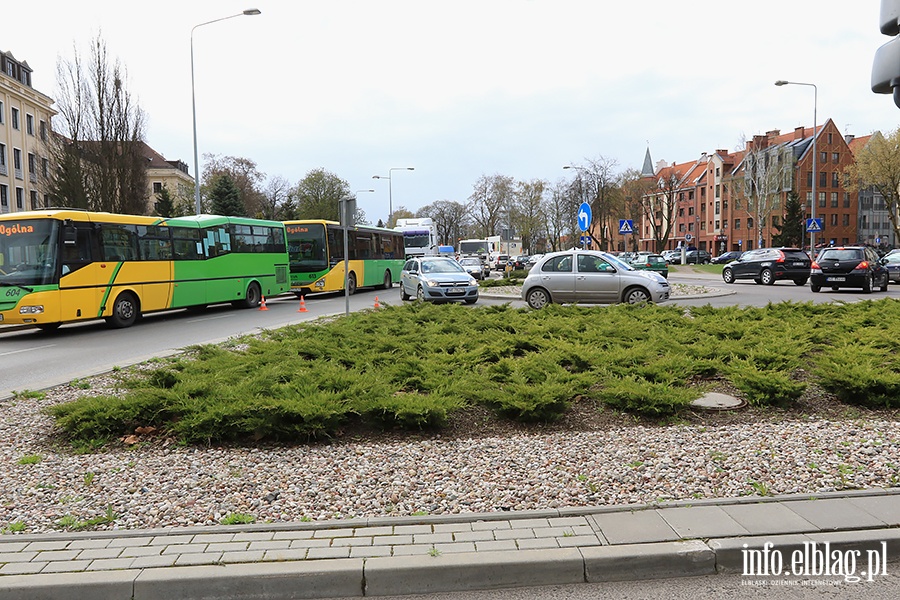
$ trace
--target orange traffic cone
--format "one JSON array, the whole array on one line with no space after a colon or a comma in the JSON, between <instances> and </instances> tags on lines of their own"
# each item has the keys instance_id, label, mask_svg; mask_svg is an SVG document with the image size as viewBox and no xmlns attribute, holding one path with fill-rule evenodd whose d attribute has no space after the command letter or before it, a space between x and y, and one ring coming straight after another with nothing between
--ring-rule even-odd
<instances>
[{"instance_id":1,"label":"orange traffic cone","mask_svg":"<svg viewBox=\"0 0 900 600\"><path fill-rule=\"evenodd\" d=\"M267 311L268 309L266 305L266 301L264 296L262 296L260 305L259 310L262 311Z\"/></svg>"},{"instance_id":2,"label":"orange traffic cone","mask_svg":"<svg viewBox=\"0 0 900 600\"><path fill-rule=\"evenodd\" d=\"M375 309L379 309L380 307L379 300L378 302L378 298L376 295L374 303L374 307Z\"/></svg>"},{"instance_id":3,"label":"orange traffic cone","mask_svg":"<svg viewBox=\"0 0 900 600\"><path fill-rule=\"evenodd\" d=\"M308 311L305 304L304 296L300 296L300 303L297 312L308 312Z\"/></svg>"}]
</instances>

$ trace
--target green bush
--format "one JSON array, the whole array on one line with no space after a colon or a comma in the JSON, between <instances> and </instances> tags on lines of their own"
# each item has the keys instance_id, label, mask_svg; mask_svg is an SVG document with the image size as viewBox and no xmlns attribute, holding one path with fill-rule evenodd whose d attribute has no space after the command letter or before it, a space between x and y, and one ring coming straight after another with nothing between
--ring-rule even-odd
<instances>
[{"instance_id":1,"label":"green bush","mask_svg":"<svg viewBox=\"0 0 900 600\"><path fill-rule=\"evenodd\" d=\"M667 382L652 382L633 376L613 378L603 382L600 390L596 393L596 397L608 407L648 417L666 417L675 415L690 405L691 402L702 395L702 391L692 388L686 388Z\"/></svg>"},{"instance_id":2,"label":"green bush","mask_svg":"<svg viewBox=\"0 0 900 600\"><path fill-rule=\"evenodd\" d=\"M789 372L774 370L760 370L750 361L746 361L742 364L732 363L730 369L732 383L743 393L748 403L755 405L782 405L791 403L799 399L807 388L806 384L802 382L793 380Z\"/></svg>"},{"instance_id":3,"label":"green bush","mask_svg":"<svg viewBox=\"0 0 900 600\"><path fill-rule=\"evenodd\" d=\"M824 350L817 359L814 372L823 388L832 393L844 402L878 408L900 408L900 361L895 354L886 354L877 347L867 347L851 343Z\"/></svg>"}]
</instances>

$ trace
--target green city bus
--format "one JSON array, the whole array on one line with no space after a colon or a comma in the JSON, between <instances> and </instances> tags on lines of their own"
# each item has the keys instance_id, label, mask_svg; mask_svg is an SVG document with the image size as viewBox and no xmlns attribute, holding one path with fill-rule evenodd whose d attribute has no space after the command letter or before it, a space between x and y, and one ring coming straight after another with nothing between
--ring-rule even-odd
<instances>
[{"instance_id":1,"label":"green city bus","mask_svg":"<svg viewBox=\"0 0 900 600\"><path fill-rule=\"evenodd\" d=\"M229 302L240 307L258 307L262 298L287 292L290 288L284 224L280 222L210 215L170 218L90 212L73 209L51 209L0 215L0 324L29 324L44 329L54 329L63 323L102 318L115 327L130 327L143 313Z\"/></svg>"},{"instance_id":2,"label":"green city bus","mask_svg":"<svg viewBox=\"0 0 900 600\"><path fill-rule=\"evenodd\" d=\"M316 292L344 291L344 229L338 222L322 220L298 220L285 222L290 263L291 290L298 296ZM404 242L402 233L378 227L354 226L347 229L349 262L348 292L353 295L358 287L373 287L388 289L399 280L404 261Z\"/></svg>"}]
</instances>

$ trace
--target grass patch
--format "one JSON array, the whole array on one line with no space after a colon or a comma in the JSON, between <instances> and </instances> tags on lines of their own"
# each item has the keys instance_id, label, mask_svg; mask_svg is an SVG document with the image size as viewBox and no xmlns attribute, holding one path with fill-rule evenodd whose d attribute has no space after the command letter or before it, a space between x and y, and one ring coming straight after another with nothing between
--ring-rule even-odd
<instances>
[{"instance_id":1,"label":"grass patch","mask_svg":"<svg viewBox=\"0 0 900 600\"><path fill-rule=\"evenodd\" d=\"M551 422L563 416L576 398L590 398L606 407L644 417L672 420L707 390L706 381L723 381L737 389L749 403L760 406L789 404L800 398L809 383L816 383L846 402L892 408L900 404L900 357L900 303L884 299L844 305L783 303L751 308L683 307L672 305L590 307L553 305L537 312L503 305L472 309L453 304L414 303L285 327L235 341L226 347L211 345L194 346L179 358L155 362L152 369L121 378L122 393L84 398L47 409L75 448L87 452L132 433L139 427L150 427L184 444L251 443L262 441L301 443L330 437L351 425L402 430L438 430L462 407L487 406L503 418L529 422Z\"/></svg>"}]
</instances>

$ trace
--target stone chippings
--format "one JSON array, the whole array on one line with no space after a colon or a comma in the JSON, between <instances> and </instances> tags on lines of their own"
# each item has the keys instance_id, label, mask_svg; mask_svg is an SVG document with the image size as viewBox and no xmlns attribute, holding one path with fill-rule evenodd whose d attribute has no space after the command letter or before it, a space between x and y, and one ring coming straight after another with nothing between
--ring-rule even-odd
<instances>
[{"instance_id":1,"label":"stone chippings","mask_svg":"<svg viewBox=\"0 0 900 600\"><path fill-rule=\"evenodd\" d=\"M714 426L625 426L602 431L504 435L469 439L432 439L375 443L347 441L314 445L242 447L184 447L156 437L135 446L88 454L74 454L54 437L52 421L41 409L87 393L109 393L113 377L93 379L90 391L64 386L49 390L45 399L13 399L0 404L0 529L20 520L29 534L61 530L60 519L83 521L113 513L115 521L92 529L133 529L214 525L230 513L250 514L260 523L424 514L433 515L645 503L766 494L817 493L851 488L890 487L900 481L900 423L887 420L829 420L817 418ZM39 464L18 464L25 455L40 455Z\"/></svg>"}]
</instances>

